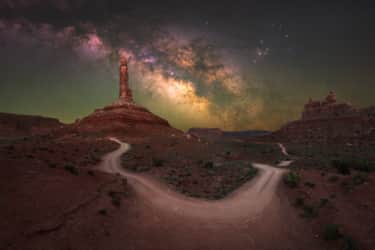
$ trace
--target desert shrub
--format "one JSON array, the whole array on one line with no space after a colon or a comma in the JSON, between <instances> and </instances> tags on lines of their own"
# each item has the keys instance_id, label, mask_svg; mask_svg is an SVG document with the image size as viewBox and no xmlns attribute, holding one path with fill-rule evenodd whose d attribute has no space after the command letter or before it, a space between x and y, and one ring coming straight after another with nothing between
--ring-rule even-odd
<instances>
[{"instance_id":1,"label":"desert shrub","mask_svg":"<svg viewBox=\"0 0 375 250\"><path fill-rule=\"evenodd\" d=\"M304 198L300 197L297 197L294 202L294 204L296 207L300 207L304 206L305 202Z\"/></svg>"},{"instance_id":2,"label":"desert shrub","mask_svg":"<svg viewBox=\"0 0 375 250\"><path fill-rule=\"evenodd\" d=\"M347 181L342 181L341 184L342 189L343 187L344 192L349 192L353 190L354 186L352 183L353 182Z\"/></svg>"},{"instance_id":3,"label":"desert shrub","mask_svg":"<svg viewBox=\"0 0 375 250\"><path fill-rule=\"evenodd\" d=\"M146 165L142 165L144 166L138 166L137 171L138 172L143 172L147 171L151 169L150 166ZM162 165L157 165L160 166Z\"/></svg>"},{"instance_id":4,"label":"desert shrub","mask_svg":"<svg viewBox=\"0 0 375 250\"><path fill-rule=\"evenodd\" d=\"M314 188L316 186L315 183L313 183L308 181L304 183L304 185L310 188Z\"/></svg>"},{"instance_id":5,"label":"desert shrub","mask_svg":"<svg viewBox=\"0 0 375 250\"><path fill-rule=\"evenodd\" d=\"M108 214L106 209L101 209L97 212L101 215L107 215Z\"/></svg>"},{"instance_id":6,"label":"desert shrub","mask_svg":"<svg viewBox=\"0 0 375 250\"><path fill-rule=\"evenodd\" d=\"M375 167L374 164L369 161L365 159L358 159L355 158L351 159L336 159L332 161L332 165L339 171L339 173L346 175L350 174L350 169L354 169L363 172L370 172L375 171Z\"/></svg>"},{"instance_id":7,"label":"desert shrub","mask_svg":"<svg viewBox=\"0 0 375 250\"><path fill-rule=\"evenodd\" d=\"M128 184L128 182L126 178L121 178L121 183L123 187L126 187Z\"/></svg>"},{"instance_id":8,"label":"desert shrub","mask_svg":"<svg viewBox=\"0 0 375 250\"><path fill-rule=\"evenodd\" d=\"M210 170L207 170L207 174L213 176L216 174L216 171L212 169L208 169Z\"/></svg>"},{"instance_id":9,"label":"desert shrub","mask_svg":"<svg viewBox=\"0 0 375 250\"><path fill-rule=\"evenodd\" d=\"M327 198L321 198L319 204L319 208L321 208L327 205L329 201Z\"/></svg>"},{"instance_id":10,"label":"desert shrub","mask_svg":"<svg viewBox=\"0 0 375 250\"><path fill-rule=\"evenodd\" d=\"M101 159L96 153L92 152L88 154L87 159L88 159L92 162L91 163L95 164L100 162L101 160Z\"/></svg>"},{"instance_id":11,"label":"desert shrub","mask_svg":"<svg viewBox=\"0 0 375 250\"><path fill-rule=\"evenodd\" d=\"M253 177L258 173L258 169L252 167L251 170L250 168L247 175Z\"/></svg>"},{"instance_id":12,"label":"desert shrub","mask_svg":"<svg viewBox=\"0 0 375 250\"><path fill-rule=\"evenodd\" d=\"M257 174L258 170L259 169L255 168L251 165L249 166L244 169L245 173L245 176L247 180L254 177Z\"/></svg>"},{"instance_id":13,"label":"desert shrub","mask_svg":"<svg viewBox=\"0 0 375 250\"><path fill-rule=\"evenodd\" d=\"M336 159L334 160L332 160L331 165L336 168L338 172L339 173L343 175L350 175L350 165L348 161Z\"/></svg>"},{"instance_id":14,"label":"desert shrub","mask_svg":"<svg viewBox=\"0 0 375 250\"><path fill-rule=\"evenodd\" d=\"M333 183L334 182L338 181L339 177L335 175L331 176L328 178L328 181Z\"/></svg>"},{"instance_id":15,"label":"desert shrub","mask_svg":"<svg viewBox=\"0 0 375 250\"><path fill-rule=\"evenodd\" d=\"M356 175L352 177L352 183L355 185L360 185L367 181L367 174L359 173L361 174L356 174Z\"/></svg>"},{"instance_id":16,"label":"desert shrub","mask_svg":"<svg viewBox=\"0 0 375 250\"><path fill-rule=\"evenodd\" d=\"M190 168L186 169L185 177L186 175L187 177L192 176L192 173Z\"/></svg>"},{"instance_id":17,"label":"desert shrub","mask_svg":"<svg viewBox=\"0 0 375 250\"><path fill-rule=\"evenodd\" d=\"M35 157L35 156L31 154L27 154L26 157L32 159L36 158Z\"/></svg>"},{"instance_id":18,"label":"desert shrub","mask_svg":"<svg viewBox=\"0 0 375 250\"><path fill-rule=\"evenodd\" d=\"M111 197L111 201L114 206L119 207L121 206L121 199L119 193L114 191L109 191L108 194Z\"/></svg>"},{"instance_id":19,"label":"desert shrub","mask_svg":"<svg viewBox=\"0 0 375 250\"><path fill-rule=\"evenodd\" d=\"M375 171L375 169L374 165L367 160L363 159L353 159L350 163L352 168L359 171L366 172L370 172Z\"/></svg>"},{"instance_id":20,"label":"desert shrub","mask_svg":"<svg viewBox=\"0 0 375 250\"><path fill-rule=\"evenodd\" d=\"M57 166L57 164L55 163L48 163L48 166L51 168L56 168Z\"/></svg>"},{"instance_id":21,"label":"desert shrub","mask_svg":"<svg viewBox=\"0 0 375 250\"><path fill-rule=\"evenodd\" d=\"M316 207L314 206L305 204L303 207L303 212L302 217L307 218L314 218L318 216L318 211Z\"/></svg>"},{"instance_id":22,"label":"desert shrub","mask_svg":"<svg viewBox=\"0 0 375 250\"><path fill-rule=\"evenodd\" d=\"M236 185L238 186L247 181L248 181L254 177L255 177L258 171L258 169L253 167L252 165L251 165L244 168L242 168L242 174L237 177L237 183Z\"/></svg>"},{"instance_id":23,"label":"desert shrub","mask_svg":"<svg viewBox=\"0 0 375 250\"><path fill-rule=\"evenodd\" d=\"M164 162L164 160L156 158L152 158L152 160L153 166L158 167L163 166Z\"/></svg>"},{"instance_id":24,"label":"desert shrub","mask_svg":"<svg viewBox=\"0 0 375 250\"><path fill-rule=\"evenodd\" d=\"M214 165L212 161L209 161L205 163L203 167L207 169L210 169L214 168Z\"/></svg>"},{"instance_id":25,"label":"desert shrub","mask_svg":"<svg viewBox=\"0 0 375 250\"><path fill-rule=\"evenodd\" d=\"M291 188L294 188L298 186L300 181L300 177L298 173L296 172L290 172L285 175L284 176L283 180L285 184Z\"/></svg>"},{"instance_id":26,"label":"desert shrub","mask_svg":"<svg viewBox=\"0 0 375 250\"><path fill-rule=\"evenodd\" d=\"M79 173L77 167L73 165L69 164L68 164L64 166L64 169L74 175L78 175Z\"/></svg>"},{"instance_id":27,"label":"desert shrub","mask_svg":"<svg viewBox=\"0 0 375 250\"><path fill-rule=\"evenodd\" d=\"M341 249L346 250L357 250L359 249L358 242L354 240L354 239L349 236L343 236L343 248Z\"/></svg>"},{"instance_id":28,"label":"desert shrub","mask_svg":"<svg viewBox=\"0 0 375 250\"><path fill-rule=\"evenodd\" d=\"M148 165L130 164L132 165L128 165L127 168L135 172L144 172L150 170L151 167Z\"/></svg>"},{"instance_id":29,"label":"desert shrub","mask_svg":"<svg viewBox=\"0 0 375 250\"><path fill-rule=\"evenodd\" d=\"M323 234L325 240L330 241L334 240L338 240L341 236L338 225L334 224L329 224L325 226Z\"/></svg>"},{"instance_id":30,"label":"desert shrub","mask_svg":"<svg viewBox=\"0 0 375 250\"><path fill-rule=\"evenodd\" d=\"M118 196L114 196L113 198L112 196L112 204L117 207L120 207L121 205L121 200Z\"/></svg>"}]
</instances>

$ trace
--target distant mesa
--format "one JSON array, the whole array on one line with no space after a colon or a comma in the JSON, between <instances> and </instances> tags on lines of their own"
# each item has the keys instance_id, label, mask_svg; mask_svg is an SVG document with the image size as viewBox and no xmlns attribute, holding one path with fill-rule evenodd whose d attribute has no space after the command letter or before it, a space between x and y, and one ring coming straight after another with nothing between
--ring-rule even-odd
<instances>
[{"instance_id":1,"label":"distant mesa","mask_svg":"<svg viewBox=\"0 0 375 250\"><path fill-rule=\"evenodd\" d=\"M275 140L281 141L300 142L336 143L350 143L375 141L375 106L359 109L348 103L338 103L335 92L331 91L323 101L314 101L310 98L307 104L305 104L300 120L289 122L270 136Z\"/></svg>"},{"instance_id":2,"label":"distant mesa","mask_svg":"<svg viewBox=\"0 0 375 250\"><path fill-rule=\"evenodd\" d=\"M120 74L119 93L119 98L112 104L103 108L95 110L95 112L86 117L81 120L78 120L74 125L75 128L79 130L90 131L107 131L120 132L130 128L134 129L136 127L140 129L154 129L150 127L151 124L154 128L158 127L171 128L167 120L159 117L149 111L145 108L134 103L131 90L128 83L128 67L126 58L121 58L119 70Z\"/></svg>"},{"instance_id":3,"label":"distant mesa","mask_svg":"<svg viewBox=\"0 0 375 250\"><path fill-rule=\"evenodd\" d=\"M223 131L221 129L217 128L191 128L186 132L189 134L195 137L201 138L210 137L219 137L223 135Z\"/></svg>"},{"instance_id":4,"label":"distant mesa","mask_svg":"<svg viewBox=\"0 0 375 250\"><path fill-rule=\"evenodd\" d=\"M189 134L195 137L207 139L234 138L239 139L252 138L250 137L262 136L270 134L270 132L269 131L259 130L255 130L233 131L224 131L218 128L191 128L186 132Z\"/></svg>"},{"instance_id":5,"label":"distant mesa","mask_svg":"<svg viewBox=\"0 0 375 250\"><path fill-rule=\"evenodd\" d=\"M59 120L52 118L48 118L40 116L23 115L4 113L0 113L0 137L21 137L26 136L39 135L48 133L52 130L58 129L64 126Z\"/></svg>"}]
</instances>

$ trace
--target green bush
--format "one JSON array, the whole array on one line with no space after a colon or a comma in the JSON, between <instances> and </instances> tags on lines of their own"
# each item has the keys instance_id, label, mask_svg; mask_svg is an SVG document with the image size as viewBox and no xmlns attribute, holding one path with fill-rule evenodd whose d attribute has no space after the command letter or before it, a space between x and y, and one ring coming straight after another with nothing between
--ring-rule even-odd
<instances>
[{"instance_id":1,"label":"green bush","mask_svg":"<svg viewBox=\"0 0 375 250\"><path fill-rule=\"evenodd\" d=\"M328 241L337 240L341 237L341 234L340 234L338 225L334 224L329 224L325 226L324 231L324 239Z\"/></svg>"},{"instance_id":2,"label":"green bush","mask_svg":"<svg viewBox=\"0 0 375 250\"><path fill-rule=\"evenodd\" d=\"M56 168L57 166L57 164L55 163L50 163L47 165L51 168Z\"/></svg>"},{"instance_id":3,"label":"green bush","mask_svg":"<svg viewBox=\"0 0 375 250\"><path fill-rule=\"evenodd\" d=\"M343 248L341 249L346 250L357 250L359 249L358 245L359 245L357 241L356 241L352 238L348 236L343 236Z\"/></svg>"},{"instance_id":4,"label":"green bush","mask_svg":"<svg viewBox=\"0 0 375 250\"><path fill-rule=\"evenodd\" d=\"M344 192L348 192L347 193L352 191L354 187L353 183L348 181L342 181L341 184L342 189L343 187Z\"/></svg>"},{"instance_id":5,"label":"green bush","mask_svg":"<svg viewBox=\"0 0 375 250\"><path fill-rule=\"evenodd\" d=\"M101 215L107 215L108 214L106 209L101 209L97 212Z\"/></svg>"},{"instance_id":6,"label":"green bush","mask_svg":"<svg viewBox=\"0 0 375 250\"><path fill-rule=\"evenodd\" d=\"M247 167L245 171L246 171L246 178L248 179L252 178L257 174L258 170L259 169L257 169L252 166L248 167Z\"/></svg>"},{"instance_id":7,"label":"green bush","mask_svg":"<svg viewBox=\"0 0 375 250\"><path fill-rule=\"evenodd\" d=\"M283 180L285 184L291 188L294 188L298 186L300 181L300 177L298 173L293 171L291 172L290 172L285 175L284 176Z\"/></svg>"},{"instance_id":8,"label":"green bush","mask_svg":"<svg viewBox=\"0 0 375 250\"><path fill-rule=\"evenodd\" d=\"M355 159L350 162L350 163L353 169L364 172L370 172L375 171L375 169L374 165L367 160L363 159Z\"/></svg>"},{"instance_id":9,"label":"green bush","mask_svg":"<svg viewBox=\"0 0 375 250\"><path fill-rule=\"evenodd\" d=\"M343 175L350 175L351 171L350 170L350 165L348 161L341 160L335 159L337 160L332 160L332 162L331 162L334 168L335 167L339 173Z\"/></svg>"},{"instance_id":10,"label":"green bush","mask_svg":"<svg viewBox=\"0 0 375 250\"><path fill-rule=\"evenodd\" d=\"M294 202L294 205L297 207L303 207L305 203L305 202L304 198L300 197L297 197Z\"/></svg>"},{"instance_id":11,"label":"green bush","mask_svg":"<svg viewBox=\"0 0 375 250\"><path fill-rule=\"evenodd\" d=\"M316 186L315 183L313 183L308 181L304 183L304 185L310 188L314 188Z\"/></svg>"},{"instance_id":12,"label":"green bush","mask_svg":"<svg viewBox=\"0 0 375 250\"><path fill-rule=\"evenodd\" d=\"M203 167L207 169L213 169L214 167L214 165L212 161L209 161L205 163Z\"/></svg>"},{"instance_id":13,"label":"green bush","mask_svg":"<svg viewBox=\"0 0 375 250\"><path fill-rule=\"evenodd\" d=\"M336 159L331 162L333 166L337 169L339 173L346 175L350 175L350 169L354 169L363 172L370 172L375 171L375 167L374 164L365 159L357 159L353 158L355 159Z\"/></svg>"},{"instance_id":14,"label":"green bush","mask_svg":"<svg viewBox=\"0 0 375 250\"><path fill-rule=\"evenodd\" d=\"M64 169L74 175L78 175L79 174L78 170L74 165L68 164L64 166Z\"/></svg>"},{"instance_id":15,"label":"green bush","mask_svg":"<svg viewBox=\"0 0 375 250\"><path fill-rule=\"evenodd\" d=\"M321 198L319 204L319 208L321 208L327 205L329 201L329 199L325 198Z\"/></svg>"},{"instance_id":16,"label":"green bush","mask_svg":"<svg viewBox=\"0 0 375 250\"><path fill-rule=\"evenodd\" d=\"M318 212L317 208L311 205L309 205L305 204L303 207L303 212L302 217L307 218L314 218L318 216Z\"/></svg>"},{"instance_id":17,"label":"green bush","mask_svg":"<svg viewBox=\"0 0 375 250\"><path fill-rule=\"evenodd\" d=\"M119 193L114 191L109 191L108 194L111 197L111 201L114 206L119 207L121 206L121 199Z\"/></svg>"},{"instance_id":18,"label":"green bush","mask_svg":"<svg viewBox=\"0 0 375 250\"><path fill-rule=\"evenodd\" d=\"M152 160L153 166L158 167L163 166L164 162L164 160L156 158L152 158Z\"/></svg>"},{"instance_id":19,"label":"green bush","mask_svg":"<svg viewBox=\"0 0 375 250\"><path fill-rule=\"evenodd\" d=\"M331 176L328 178L328 181L333 183L334 182L338 181L339 179L339 177L335 175Z\"/></svg>"},{"instance_id":20,"label":"green bush","mask_svg":"<svg viewBox=\"0 0 375 250\"><path fill-rule=\"evenodd\" d=\"M367 177L368 178L366 174L360 173L361 174L356 174L356 175L352 177L352 181L354 185L360 185L367 181Z\"/></svg>"}]
</instances>

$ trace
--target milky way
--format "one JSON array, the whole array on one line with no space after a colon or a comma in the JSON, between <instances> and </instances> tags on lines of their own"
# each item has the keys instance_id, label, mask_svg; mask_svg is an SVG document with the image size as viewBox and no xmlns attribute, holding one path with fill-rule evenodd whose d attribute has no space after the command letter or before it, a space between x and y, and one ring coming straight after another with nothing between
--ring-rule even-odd
<instances>
[{"instance_id":1,"label":"milky way","mask_svg":"<svg viewBox=\"0 0 375 250\"><path fill-rule=\"evenodd\" d=\"M182 129L193 127L218 127L230 130L253 129L275 129L287 121L297 118L304 102L311 96L317 99L333 88L341 98L359 105L369 105L373 97L370 91L373 78L371 71L373 51L369 45L374 36L359 26L364 21L372 21L367 13L350 5L313 6L295 11L293 5L280 7L276 2L262 5L243 2L236 4L227 3L222 6L213 6L209 4L192 4L188 6L166 5L151 5L144 3L123 5L106 3L102 1L0 1L0 9L4 14L0 21L0 70L0 111L54 116L68 123L86 115L96 108L110 103L117 96L118 68L119 57L125 54L129 59L130 81L136 102L169 120L172 125ZM341 26L356 28L356 32L344 30ZM325 7L332 7L331 12L326 12ZM361 12L361 16L354 16L356 12ZM332 16L336 22L332 25Z\"/></svg>"}]
</instances>

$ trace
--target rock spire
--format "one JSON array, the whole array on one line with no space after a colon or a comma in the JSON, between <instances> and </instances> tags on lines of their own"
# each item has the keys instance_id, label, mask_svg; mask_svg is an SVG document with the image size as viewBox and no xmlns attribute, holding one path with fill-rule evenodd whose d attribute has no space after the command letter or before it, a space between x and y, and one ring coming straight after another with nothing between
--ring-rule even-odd
<instances>
[{"instance_id":1,"label":"rock spire","mask_svg":"<svg viewBox=\"0 0 375 250\"><path fill-rule=\"evenodd\" d=\"M120 75L120 85L119 98L122 102L126 102L133 103L132 93L130 88L129 87L128 81L129 77L128 76L128 72L127 59L124 57L123 56L120 60L120 69L119 67Z\"/></svg>"}]
</instances>

